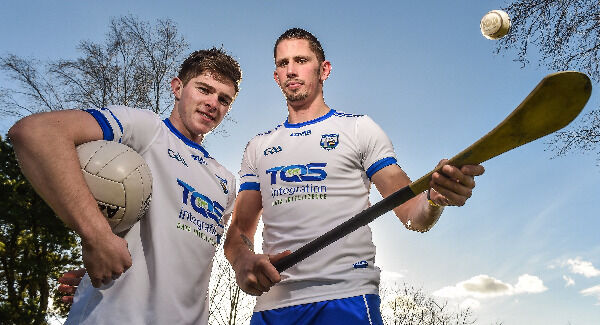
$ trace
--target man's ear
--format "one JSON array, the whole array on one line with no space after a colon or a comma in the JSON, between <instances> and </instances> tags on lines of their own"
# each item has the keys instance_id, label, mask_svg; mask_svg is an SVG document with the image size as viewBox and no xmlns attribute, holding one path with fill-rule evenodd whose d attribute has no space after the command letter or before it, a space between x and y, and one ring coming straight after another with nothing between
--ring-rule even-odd
<instances>
[{"instance_id":1,"label":"man's ear","mask_svg":"<svg viewBox=\"0 0 600 325\"><path fill-rule=\"evenodd\" d=\"M280 83L277 73L277 71L274 71L273 74L275 82L279 85L280 85Z\"/></svg>"},{"instance_id":2,"label":"man's ear","mask_svg":"<svg viewBox=\"0 0 600 325\"><path fill-rule=\"evenodd\" d=\"M320 78L321 82L325 81L329 76L331 72L332 68L330 61L326 60L325 60L321 63L321 67L320 72L321 70Z\"/></svg>"},{"instance_id":3,"label":"man's ear","mask_svg":"<svg viewBox=\"0 0 600 325\"><path fill-rule=\"evenodd\" d=\"M183 88L183 82L178 77L174 77L171 81L171 85L172 93L174 94L175 98L175 100L179 100L182 94Z\"/></svg>"}]
</instances>

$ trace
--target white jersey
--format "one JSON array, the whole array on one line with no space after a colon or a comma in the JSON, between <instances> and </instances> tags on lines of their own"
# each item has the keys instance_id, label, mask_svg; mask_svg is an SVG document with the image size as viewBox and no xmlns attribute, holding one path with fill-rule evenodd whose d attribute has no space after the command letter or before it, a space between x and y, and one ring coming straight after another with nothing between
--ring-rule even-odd
<instances>
[{"instance_id":1,"label":"white jersey","mask_svg":"<svg viewBox=\"0 0 600 325\"><path fill-rule=\"evenodd\" d=\"M241 183L240 190L259 190L262 197L264 230L263 235L263 253L275 254L289 249L293 251L345 221L369 206L370 177L379 170L396 162L392 144L381 128L368 117L343 113L330 110L326 115L308 122L296 124L285 123L268 132L258 135L249 142L245 151L240 172ZM375 249L370 228L364 226L313 255L282 273L282 281L258 298L255 311L266 310L313 302L350 297L365 294L378 294L379 270L375 265Z\"/></svg>"},{"instance_id":2,"label":"white jersey","mask_svg":"<svg viewBox=\"0 0 600 325\"><path fill-rule=\"evenodd\" d=\"M148 213L125 234L133 265L118 279L97 289L91 286L89 276L85 276L77 290L66 324L206 324L208 320L208 304L207 293L215 248L221 239L235 200L235 177L212 158L203 147L184 137L167 119L162 120L151 111L117 106L96 110L88 110L96 119L104 132L104 139L124 143L142 155L153 173L153 193Z\"/></svg>"}]
</instances>

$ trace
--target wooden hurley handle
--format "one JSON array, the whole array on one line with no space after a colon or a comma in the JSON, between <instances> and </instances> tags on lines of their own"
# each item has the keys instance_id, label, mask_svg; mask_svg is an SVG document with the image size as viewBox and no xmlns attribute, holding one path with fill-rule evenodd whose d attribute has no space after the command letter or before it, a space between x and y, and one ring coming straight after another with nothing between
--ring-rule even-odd
<instances>
[{"instance_id":1,"label":"wooden hurley handle","mask_svg":"<svg viewBox=\"0 0 600 325\"><path fill-rule=\"evenodd\" d=\"M547 75L540 82L516 109L496 127L470 146L449 160L448 164L455 166L476 165L522 145L554 132L568 125L581 111L590 97L592 88L590 80L586 75L579 72L569 71L564 71ZM432 174L440 169L437 168L427 174L372 206L364 210L345 222L310 242L273 264L280 273L330 244L407 201L422 192L428 189Z\"/></svg>"}]
</instances>

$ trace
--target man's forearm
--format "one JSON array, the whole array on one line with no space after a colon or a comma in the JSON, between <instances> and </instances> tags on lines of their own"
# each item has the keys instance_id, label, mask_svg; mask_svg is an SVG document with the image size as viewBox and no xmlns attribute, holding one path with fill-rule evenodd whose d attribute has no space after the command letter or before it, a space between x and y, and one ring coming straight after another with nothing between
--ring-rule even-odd
<instances>
[{"instance_id":1,"label":"man's forearm","mask_svg":"<svg viewBox=\"0 0 600 325\"><path fill-rule=\"evenodd\" d=\"M248 236L243 233L232 224L230 227L225 241L224 248L225 255L228 260L232 266L235 266L238 259L241 255L245 254L250 253L254 254L254 245L252 241Z\"/></svg>"},{"instance_id":2,"label":"man's forearm","mask_svg":"<svg viewBox=\"0 0 600 325\"><path fill-rule=\"evenodd\" d=\"M426 192L424 192L414 199L417 202L414 202L412 207L409 211L408 222L407 220L406 226L408 229L420 232L426 232L432 228L439 219L443 211L444 207L436 204L428 200Z\"/></svg>"}]
</instances>

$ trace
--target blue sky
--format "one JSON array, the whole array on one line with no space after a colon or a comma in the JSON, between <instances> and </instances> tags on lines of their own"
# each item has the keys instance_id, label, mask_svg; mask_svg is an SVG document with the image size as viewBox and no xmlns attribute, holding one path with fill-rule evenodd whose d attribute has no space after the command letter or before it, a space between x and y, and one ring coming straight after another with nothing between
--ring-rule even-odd
<instances>
[{"instance_id":1,"label":"blue sky","mask_svg":"<svg viewBox=\"0 0 600 325\"><path fill-rule=\"evenodd\" d=\"M400 165L413 180L430 171L441 158L453 156L493 128L519 104L543 76L551 72L535 63L523 68L513 60L515 53L494 56L495 43L481 36L478 22L487 11L505 6L504 1L376 1L305 1L293 3L269 1L220 2L148 1L6 1L0 4L0 54L12 53L44 60L77 56L76 45L81 40L101 41L104 37L110 18L130 14L145 20L172 18L192 49L224 45L241 63L244 73L241 91L230 114L238 122L225 124L230 136L211 136L205 144L209 151L230 170L237 172L245 144L254 135L281 123L286 117L285 102L273 79L272 45L277 36L289 27L303 27L318 35L333 66L332 76L325 82L325 100L330 107L347 112L368 114L386 131L394 143ZM411 233L389 213L371 224L378 249L377 264L388 274L399 276L401 280L448 300L452 308L465 304L473 306L479 325L501 320L505 324L595 324L600 320L600 247L598 232L597 201L600 196L600 168L592 155L578 153L555 159L546 149L544 138L484 163L486 174L478 179L474 195L464 208L447 208L437 225L427 234ZM599 105L598 95L595 89L584 113ZM2 120L0 131L3 135L14 121ZM371 199L376 202L381 197L374 191Z\"/></svg>"}]
</instances>

